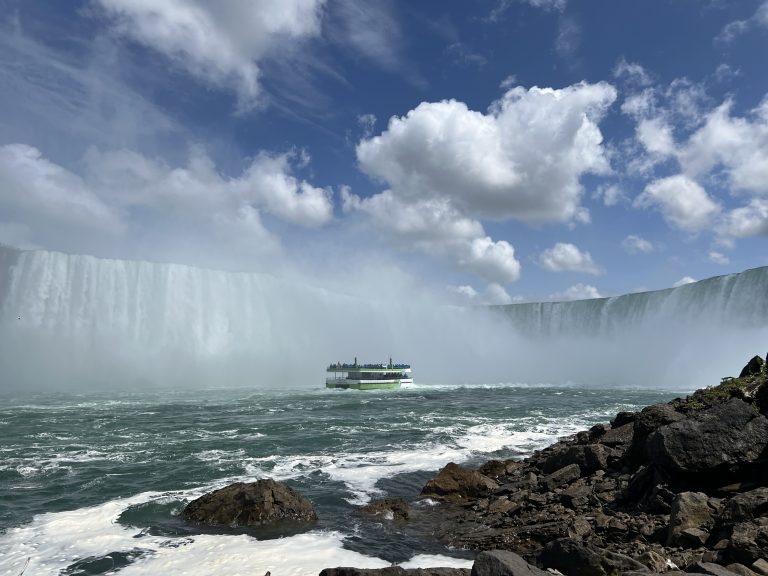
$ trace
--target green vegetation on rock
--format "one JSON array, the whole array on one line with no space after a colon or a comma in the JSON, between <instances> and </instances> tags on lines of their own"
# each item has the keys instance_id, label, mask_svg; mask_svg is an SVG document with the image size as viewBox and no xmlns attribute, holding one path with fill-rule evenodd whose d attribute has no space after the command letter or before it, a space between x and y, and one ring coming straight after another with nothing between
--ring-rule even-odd
<instances>
[{"instance_id":1,"label":"green vegetation on rock","mask_svg":"<svg viewBox=\"0 0 768 576\"><path fill-rule=\"evenodd\" d=\"M738 377L727 377L723 378L720 385L697 390L685 399L676 401L674 405L676 410L685 413L698 411L709 408L735 397L745 400L751 403L755 401L755 395L759 387L768 381L768 365L762 357L754 356L745 366Z\"/></svg>"}]
</instances>

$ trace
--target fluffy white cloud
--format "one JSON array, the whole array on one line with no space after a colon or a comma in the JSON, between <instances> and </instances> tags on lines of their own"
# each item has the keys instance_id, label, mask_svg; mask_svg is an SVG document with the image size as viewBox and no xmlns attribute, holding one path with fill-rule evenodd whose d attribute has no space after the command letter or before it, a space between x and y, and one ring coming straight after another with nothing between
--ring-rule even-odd
<instances>
[{"instance_id":1,"label":"fluffy white cloud","mask_svg":"<svg viewBox=\"0 0 768 576\"><path fill-rule=\"evenodd\" d=\"M518 279L521 267L509 242L488 238L479 219L516 219L529 222L555 222L590 223L589 211L580 204L582 189L580 178L585 173L605 173L609 171L598 123L617 95L612 85L582 83L562 89L516 87L509 90L484 113L471 110L464 103L453 100L421 104L402 117L391 118L383 134L360 141L356 150L360 168L371 177L387 184L389 189L364 200L346 192L342 195L343 209L367 211L377 225L399 243L442 258L491 282L506 283Z\"/></svg>"},{"instance_id":2,"label":"fluffy white cloud","mask_svg":"<svg viewBox=\"0 0 768 576\"><path fill-rule=\"evenodd\" d=\"M727 245L732 243L732 239L753 236L768 236L768 199L756 198L749 202L749 204L732 210L725 214L718 227L718 233L722 241Z\"/></svg>"},{"instance_id":3,"label":"fluffy white cloud","mask_svg":"<svg viewBox=\"0 0 768 576\"><path fill-rule=\"evenodd\" d=\"M650 119L644 119L639 122L636 129L638 139L644 147L649 153L663 157L668 157L674 154L676 150L671 127L661 118L652 118Z\"/></svg>"},{"instance_id":4,"label":"fluffy white cloud","mask_svg":"<svg viewBox=\"0 0 768 576\"><path fill-rule=\"evenodd\" d=\"M547 270L555 272L569 271L586 273L596 275L602 274L604 270L594 262L589 252L579 250L579 248L573 244L567 243L557 243L551 248L546 250L540 255L539 260L540 264Z\"/></svg>"},{"instance_id":5,"label":"fluffy white cloud","mask_svg":"<svg viewBox=\"0 0 768 576\"><path fill-rule=\"evenodd\" d=\"M596 287L580 283L570 287L563 292L552 294L548 298L556 301L569 300L579 300L599 298L603 297Z\"/></svg>"},{"instance_id":6,"label":"fluffy white cloud","mask_svg":"<svg viewBox=\"0 0 768 576\"><path fill-rule=\"evenodd\" d=\"M651 242L637 235L628 235L622 242L622 246L626 252L631 254L642 253L650 253L654 251L655 247Z\"/></svg>"},{"instance_id":7,"label":"fluffy white cloud","mask_svg":"<svg viewBox=\"0 0 768 576\"><path fill-rule=\"evenodd\" d=\"M318 188L291 175L293 156L259 154L240 176L232 178L222 176L212 161L201 151L194 151L185 167L171 167L162 162L128 150L103 152L93 149L86 154L83 174L79 175L44 158L38 149L17 144L0 147L0 211L6 224L11 223L27 229L27 240L49 248L80 249L90 243L76 244L80 239L117 238L128 233L149 236L156 242L183 242L193 237L203 243L208 238L237 239L258 249L274 249L277 242L261 223L261 212L269 213L280 219L307 227L321 226L333 217L330 191ZM137 244L148 239L134 238Z\"/></svg>"},{"instance_id":8,"label":"fluffy white cloud","mask_svg":"<svg viewBox=\"0 0 768 576\"><path fill-rule=\"evenodd\" d=\"M21 144L0 146L0 204L6 225L13 223L17 226L23 226L28 229L31 222L44 229L52 225L59 225L70 231L79 228L111 234L120 232L123 228L119 210L109 206L78 176L44 158L37 148Z\"/></svg>"},{"instance_id":9,"label":"fluffy white cloud","mask_svg":"<svg viewBox=\"0 0 768 576\"><path fill-rule=\"evenodd\" d=\"M695 283L697 280L689 276L685 276L673 284L673 287L677 288L678 287L693 283Z\"/></svg>"},{"instance_id":10,"label":"fluffy white cloud","mask_svg":"<svg viewBox=\"0 0 768 576\"><path fill-rule=\"evenodd\" d=\"M486 114L468 109L466 104L453 100L421 104L403 117L392 117L386 131L374 138L362 141L356 149L360 167L368 174L387 183L394 194L405 199L448 198L457 209L471 216L501 219L512 218L530 222L569 221L576 215L582 191L580 177L586 173L606 173L609 169L602 145L602 136L597 124L616 96L615 88L603 83L593 85L582 83L559 90L534 87L528 90L518 87L509 90Z\"/></svg>"},{"instance_id":11,"label":"fluffy white cloud","mask_svg":"<svg viewBox=\"0 0 768 576\"><path fill-rule=\"evenodd\" d=\"M752 112L749 117L735 117L731 115L732 102L727 101L708 114L702 126L694 133L678 153L680 162L685 172L695 177L704 175L720 165L727 174L732 190L755 194L768 195L768 97Z\"/></svg>"},{"instance_id":12,"label":"fluffy white cloud","mask_svg":"<svg viewBox=\"0 0 768 576\"><path fill-rule=\"evenodd\" d=\"M470 285L451 286L447 288L458 297L459 303L470 303L476 305L504 305L522 301L520 297L511 297L504 287L496 283L489 283L481 294Z\"/></svg>"},{"instance_id":13,"label":"fluffy white cloud","mask_svg":"<svg viewBox=\"0 0 768 576\"><path fill-rule=\"evenodd\" d=\"M109 20L116 32L161 53L194 76L215 86L235 87L242 108L248 108L256 102L260 92L259 79L260 73L259 62L282 43L320 34L323 0L233 0L215 5L199 0L94 0Z\"/></svg>"},{"instance_id":14,"label":"fluffy white cloud","mask_svg":"<svg viewBox=\"0 0 768 576\"><path fill-rule=\"evenodd\" d=\"M634 206L642 208L648 208L652 207L658 209L668 224L685 232L694 233L706 228L720 212L720 206L712 200L703 188L695 181L683 175L676 175L654 181L647 185L644 191L634 200Z\"/></svg>"},{"instance_id":15,"label":"fluffy white cloud","mask_svg":"<svg viewBox=\"0 0 768 576\"><path fill-rule=\"evenodd\" d=\"M368 214L380 230L384 231L396 242L407 248L415 248L425 253L445 260L457 267L474 273L493 282L507 283L517 280L520 275L520 263L515 257L514 248L506 241L494 241L486 235L481 222L465 217L445 199L433 198L410 202L402 201L389 190L362 200L347 189L342 189L342 203L345 211L361 211Z\"/></svg>"}]
</instances>

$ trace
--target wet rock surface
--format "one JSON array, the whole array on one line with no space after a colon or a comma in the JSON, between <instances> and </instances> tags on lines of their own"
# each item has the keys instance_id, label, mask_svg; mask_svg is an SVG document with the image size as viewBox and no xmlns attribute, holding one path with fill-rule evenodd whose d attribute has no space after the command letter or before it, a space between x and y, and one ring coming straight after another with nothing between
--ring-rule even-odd
<instances>
[{"instance_id":1,"label":"wet rock surface","mask_svg":"<svg viewBox=\"0 0 768 576\"><path fill-rule=\"evenodd\" d=\"M271 479L262 479L252 483L236 483L207 494L189 503L181 515L187 521L208 526L253 527L276 526L281 524L300 525L310 525L319 519L310 501L286 485Z\"/></svg>"},{"instance_id":2,"label":"wet rock surface","mask_svg":"<svg viewBox=\"0 0 768 576\"><path fill-rule=\"evenodd\" d=\"M424 487L420 497L436 499L434 535L448 546L479 551L472 576L560 573L570 576L598 576L620 574L708 574L712 576L768 574L768 390L768 368L759 356L745 367L740 378L724 378L719 386L699 390L688 397L648 407L636 413L620 412L610 424L602 424L563 440L521 461L488 461L476 471L451 463Z\"/></svg>"}]
</instances>

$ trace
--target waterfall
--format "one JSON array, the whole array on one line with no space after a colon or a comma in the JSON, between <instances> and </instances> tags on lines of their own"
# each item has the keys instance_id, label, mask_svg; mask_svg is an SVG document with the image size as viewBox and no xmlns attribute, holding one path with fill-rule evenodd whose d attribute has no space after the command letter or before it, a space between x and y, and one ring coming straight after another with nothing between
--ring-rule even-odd
<instances>
[{"instance_id":1,"label":"waterfall","mask_svg":"<svg viewBox=\"0 0 768 576\"><path fill-rule=\"evenodd\" d=\"M697 387L737 371L745 356L768 350L768 267L715 278L673 289L576 302L520 304L487 308L465 308L435 304L426 296L394 289L387 301L355 296L265 274L221 272L182 265L106 259L44 251L22 251L0 247L0 388L72 390L81 387L112 389L163 386L322 386L325 365L338 361L385 361L390 357L413 364L417 383L575 382L595 385Z\"/></svg>"},{"instance_id":2,"label":"waterfall","mask_svg":"<svg viewBox=\"0 0 768 576\"><path fill-rule=\"evenodd\" d=\"M749 329L768 326L768 266L739 273L715 277L669 289L628 294L615 297L566 302L550 302L515 304L496 307L523 333L529 335L550 336L559 334L608 335L626 331L660 327L673 323L678 327L694 327L703 324Z\"/></svg>"}]
</instances>

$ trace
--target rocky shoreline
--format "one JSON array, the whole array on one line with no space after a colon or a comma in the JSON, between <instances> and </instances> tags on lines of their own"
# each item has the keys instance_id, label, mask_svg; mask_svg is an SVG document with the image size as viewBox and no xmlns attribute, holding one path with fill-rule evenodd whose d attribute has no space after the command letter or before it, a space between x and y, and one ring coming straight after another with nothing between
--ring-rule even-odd
<instances>
[{"instance_id":1,"label":"rocky shoreline","mask_svg":"<svg viewBox=\"0 0 768 576\"><path fill-rule=\"evenodd\" d=\"M423 489L418 499L430 498L440 504L432 507L428 519L433 535L449 546L478 551L471 576L563 574L567 576L589 576L690 573L717 576L768 576L768 368L764 359L756 355L737 378L725 378L719 386L699 390L687 398L650 406L636 413L621 412L608 424L600 424L563 440L522 460L488 461L475 471L450 462ZM397 567L373 570L340 567L323 569L321 576L429 576L468 575L469 570L443 568L408 570ZM409 503L399 500L373 502L360 511L406 526L414 520Z\"/></svg>"}]
</instances>

